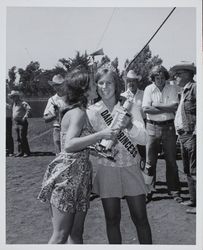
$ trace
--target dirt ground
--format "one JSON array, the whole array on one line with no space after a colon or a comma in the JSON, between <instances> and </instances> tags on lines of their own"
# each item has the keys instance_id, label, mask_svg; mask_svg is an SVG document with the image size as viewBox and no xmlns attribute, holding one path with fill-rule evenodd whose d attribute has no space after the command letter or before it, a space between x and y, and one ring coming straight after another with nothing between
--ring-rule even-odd
<instances>
[{"instance_id":1,"label":"dirt ground","mask_svg":"<svg viewBox=\"0 0 203 250\"><path fill-rule=\"evenodd\" d=\"M52 140L51 125L44 125L43 120L34 118L29 120L29 137L30 145L33 156L26 158L18 158L10 157L6 158L6 244L46 244L52 232L52 227L49 215L49 208L48 204L40 203L36 198L40 189L41 182L47 165L54 157L52 153L54 149ZM152 231L153 243L156 244L194 245L196 241L196 215L189 215L185 213L186 207L177 203L168 196L165 181L165 160L159 159L157 169L157 190L151 202L147 204L148 216ZM85 224L84 239L84 244L108 244L106 234L104 215L101 204L101 200L98 198L91 202L91 206L88 212ZM131 221L128 209L125 200L122 200L122 214L121 227L123 244L138 244L136 231ZM181 183L181 194L184 199L188 199L188 190L185 177L182 171L182 161L178 159L179 172Z\"/></svg>"}]
</instances>

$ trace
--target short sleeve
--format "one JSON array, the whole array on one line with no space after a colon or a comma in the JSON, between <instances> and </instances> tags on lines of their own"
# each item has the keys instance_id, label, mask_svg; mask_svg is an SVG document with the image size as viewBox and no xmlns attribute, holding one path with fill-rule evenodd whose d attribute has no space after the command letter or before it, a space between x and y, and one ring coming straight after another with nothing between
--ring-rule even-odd
<instances>
[{"instance_id":1,"label":"short sleeve","mask_svg":"<svg viewBox=\"0 0 203 250\"><path fill-rule=\"evenodd\" d=\"M152 101L151 96L151 90L149 86L147 86L144 91L142 105L142 107L151 106Z\"/></svg>"},{"instance_id":2,"label":"short sleeve","mask_svg":"<svg viewBox=\"0 0 203 250\"><path fill-rule=\"evenodd\" d=\"M54 115L55 115L55 111L54 106L52 102L51 98L49 98L46 106L44 112L44 116L50 114L50 113Z\"/></svg>"}]
</instances>

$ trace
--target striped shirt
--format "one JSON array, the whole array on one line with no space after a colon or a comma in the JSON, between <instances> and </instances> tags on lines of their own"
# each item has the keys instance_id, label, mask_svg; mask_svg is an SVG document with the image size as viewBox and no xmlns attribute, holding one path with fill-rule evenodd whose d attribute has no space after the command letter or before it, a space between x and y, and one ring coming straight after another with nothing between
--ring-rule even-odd
<instances>
[{"instance_id":1,"label":"striped shirt","mask_svg":"<svg viewBox=\"0 0 203 250\"><path fill-rule=\"evenodd\" d=\"M168 105L179 102L178 98L178 94L177 89L174 85L166 84L165 85L162 91L153 83L151 84L145 88L143 99L142 107L152 106L153 103L160 103ZM167 112L159 114L148 114L147 112L146 116L148 120L159 121L164 121L174 119L175 115L174 111L169 113Z\"/></svg>"}]
</instances>

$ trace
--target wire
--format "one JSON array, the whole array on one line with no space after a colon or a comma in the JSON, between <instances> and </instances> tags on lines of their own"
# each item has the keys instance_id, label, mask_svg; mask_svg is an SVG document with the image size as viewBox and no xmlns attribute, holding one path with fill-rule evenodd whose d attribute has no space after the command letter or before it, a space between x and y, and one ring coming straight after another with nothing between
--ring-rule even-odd
<instances>
[{"instance_id":1,"label":"wire","mask_svg":"<svg viewBox=\"0 0 203 250\"><path fill-rule=\"evenodd\" d=\"M114 8L110 17L104 30L102 34L100 39L99 40L98 45L97 43L96 50L100 45L108 28L112 19L115 12L117 8Z\"/></svg>"},{"instance_id":2,"label":"wire","mask_svg":"<svg viewBox=\"0 0 203 250\"><path fill-rule=\"evenodd\" d=\"M32 60L31 56L27 48L25 48L25 49L30 60L31 62Z\"/></svg>"},{"instance_id":3,"label":"wire","mask_svg":"<svg viewBox=\"0 0 203 250\"><path fill-rule=\"evenodd\" d=\"M127 66L126 68L126 72L128 70L130 66L135 60L142 52L147 46L155 36L164 24L174 11L176 8L175 6L165 19L153 35L141 50L132 60Z\"/></svg>"}]
</instances>

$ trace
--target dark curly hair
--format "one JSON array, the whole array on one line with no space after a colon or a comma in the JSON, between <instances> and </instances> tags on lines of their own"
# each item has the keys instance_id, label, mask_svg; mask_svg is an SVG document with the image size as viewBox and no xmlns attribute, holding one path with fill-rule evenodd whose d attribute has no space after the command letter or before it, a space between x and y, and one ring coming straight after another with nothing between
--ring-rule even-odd
<instances>
[{"instance_id":1,"label":"dark curly hair","mask_svg":"<svg viewBox=\"0 0 203 250\"><path fill-rule=\"evenodd\" d=\"M66 102L70 105L76 105L80 107L86 108L87 104L88 101L86 96L85 95L89 88L90 76L88 72L84 70L76 69L66 75L65 80L63 86L64 95L66 96Z\"/></svg>"},{"instance_id":2,"label":"dark curly hair","mask_svg":"<svg viewBox=\"0 0 203 250\"><path fill-rule=\"evenodd\" d=\"M158 74L160 73L158 72L163 72L164 75L166 80L170 79L168 78L170 77L168 72L166 68L161 65L157 65L155 66L151 69L150 76L151 81L153 81L154 83L155 79L155 75Z\"/></svg>"},{"instance_id":3,"label":"dark curly hair","mask_svg":"<svg viewBox=\"0 0 203 250\"><path fill-rule=\"evenodd\" d=\"M115 93L116 101L117 103L120 99L120 96L122 87L121 84L121 80L118 74L114 71L108 68L105 68L100 71L96 73L95 77L95 81L97 84L99 80L105 75L110 75L112 78L115 84ZM96 101L101 100L101 97L98 97L100 98Z\"/></svg>"}]
</instances>

